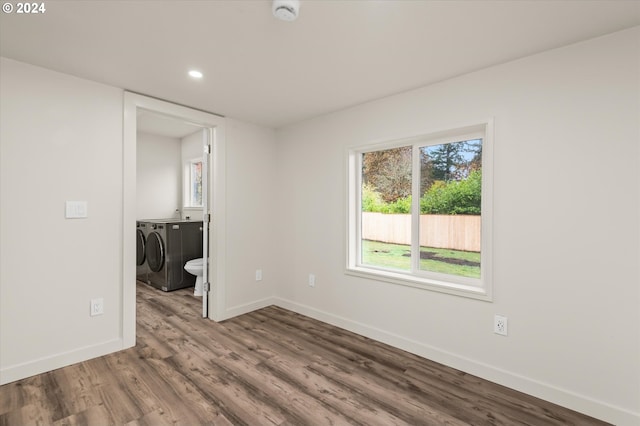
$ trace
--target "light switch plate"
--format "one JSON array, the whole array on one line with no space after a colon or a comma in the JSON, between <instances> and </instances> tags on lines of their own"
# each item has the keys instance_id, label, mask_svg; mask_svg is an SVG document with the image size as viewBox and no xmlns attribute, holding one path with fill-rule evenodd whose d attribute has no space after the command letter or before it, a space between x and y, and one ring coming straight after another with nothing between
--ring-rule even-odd
<instances>
[{"instance_id":1,"label":"light switch plate","mask_svg":"<svg viewBox=\"0 0 640 426\"><path fill-rule=\"evenodd\" d=\"M87 218L87 201L66 201L65 218Z\"/></svg>"}]
</instances>

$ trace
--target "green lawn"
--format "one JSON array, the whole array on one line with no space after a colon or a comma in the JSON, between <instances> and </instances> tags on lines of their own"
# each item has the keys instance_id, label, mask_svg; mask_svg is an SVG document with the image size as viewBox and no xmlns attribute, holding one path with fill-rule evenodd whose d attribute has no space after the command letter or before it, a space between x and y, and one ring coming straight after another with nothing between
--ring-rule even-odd
<instances>
[{"instance_id":1,"label":"green lawn","mask_svg":"<svg viewBox=\"0 0 640 426\"><path fill-rule=\"evenodd\" d=\"M474 278L480 278L480 253L427 247L421 247L420 269L430 271ZM362 240L363 264L410 271L410 246L406 245L390 244L376 241Z\"/></svg>"}]
</instances>

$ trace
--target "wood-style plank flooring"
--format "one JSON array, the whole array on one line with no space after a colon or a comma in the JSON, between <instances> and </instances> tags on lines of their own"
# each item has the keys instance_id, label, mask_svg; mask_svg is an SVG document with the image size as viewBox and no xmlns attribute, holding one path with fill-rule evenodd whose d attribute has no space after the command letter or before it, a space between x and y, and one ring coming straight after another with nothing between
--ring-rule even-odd
<instances>
[{"instance_id":1,"label":"wood-style plank flooring","mask_svg":"<svg viewBox=\"0 0 640 426\"><path fill-rule=\"evenodd\" d=\"M192 296L192 288L165 294L139 282L137 297L138 314L137 347L8 384L0 387L0 425L269 425L568 425L600 425L599 421L312 319L277 307L269 307L219 323L200 318L200 299Z\"/></svg>"}]
</instances>

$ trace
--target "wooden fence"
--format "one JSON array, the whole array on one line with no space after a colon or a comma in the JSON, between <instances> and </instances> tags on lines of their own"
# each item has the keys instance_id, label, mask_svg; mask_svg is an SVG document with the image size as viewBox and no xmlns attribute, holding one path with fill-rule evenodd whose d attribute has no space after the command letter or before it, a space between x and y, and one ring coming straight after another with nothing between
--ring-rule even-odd
<instances>
[{"instance_id":1,"label":"wooden fence","mask_svg":"<svg viewBox=\"0 0 640 426\"><path fill-rule=\"evenodd\" d=\"M480 252L481 248L481 216L471 215L420 215L420 245L422 246ZM363 239L399 244L411 244L411 215L405 214L389 214L362 212L362 235Z\"/></svg>"}]
</instances>

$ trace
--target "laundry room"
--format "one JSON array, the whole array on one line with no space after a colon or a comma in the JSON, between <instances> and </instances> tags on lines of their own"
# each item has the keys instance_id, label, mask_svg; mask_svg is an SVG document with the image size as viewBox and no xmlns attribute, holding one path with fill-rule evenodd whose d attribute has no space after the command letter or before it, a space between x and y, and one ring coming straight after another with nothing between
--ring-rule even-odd
<instances>
[{"instance_id":1,"label":"laundry room","mask_svg":"<svg viewBox=\"0 0 640 426\"><path fill-rule=\"evenodd\" d=\"M203 258L203 177L207 173L203 155L203 129L196 125L149 111L139 110L137 116L136 171L136 276L138 280L162 291L170 291L194 286L194 295L202 296L202 268L197 265Z\"/></svg>"}]
</instances>

